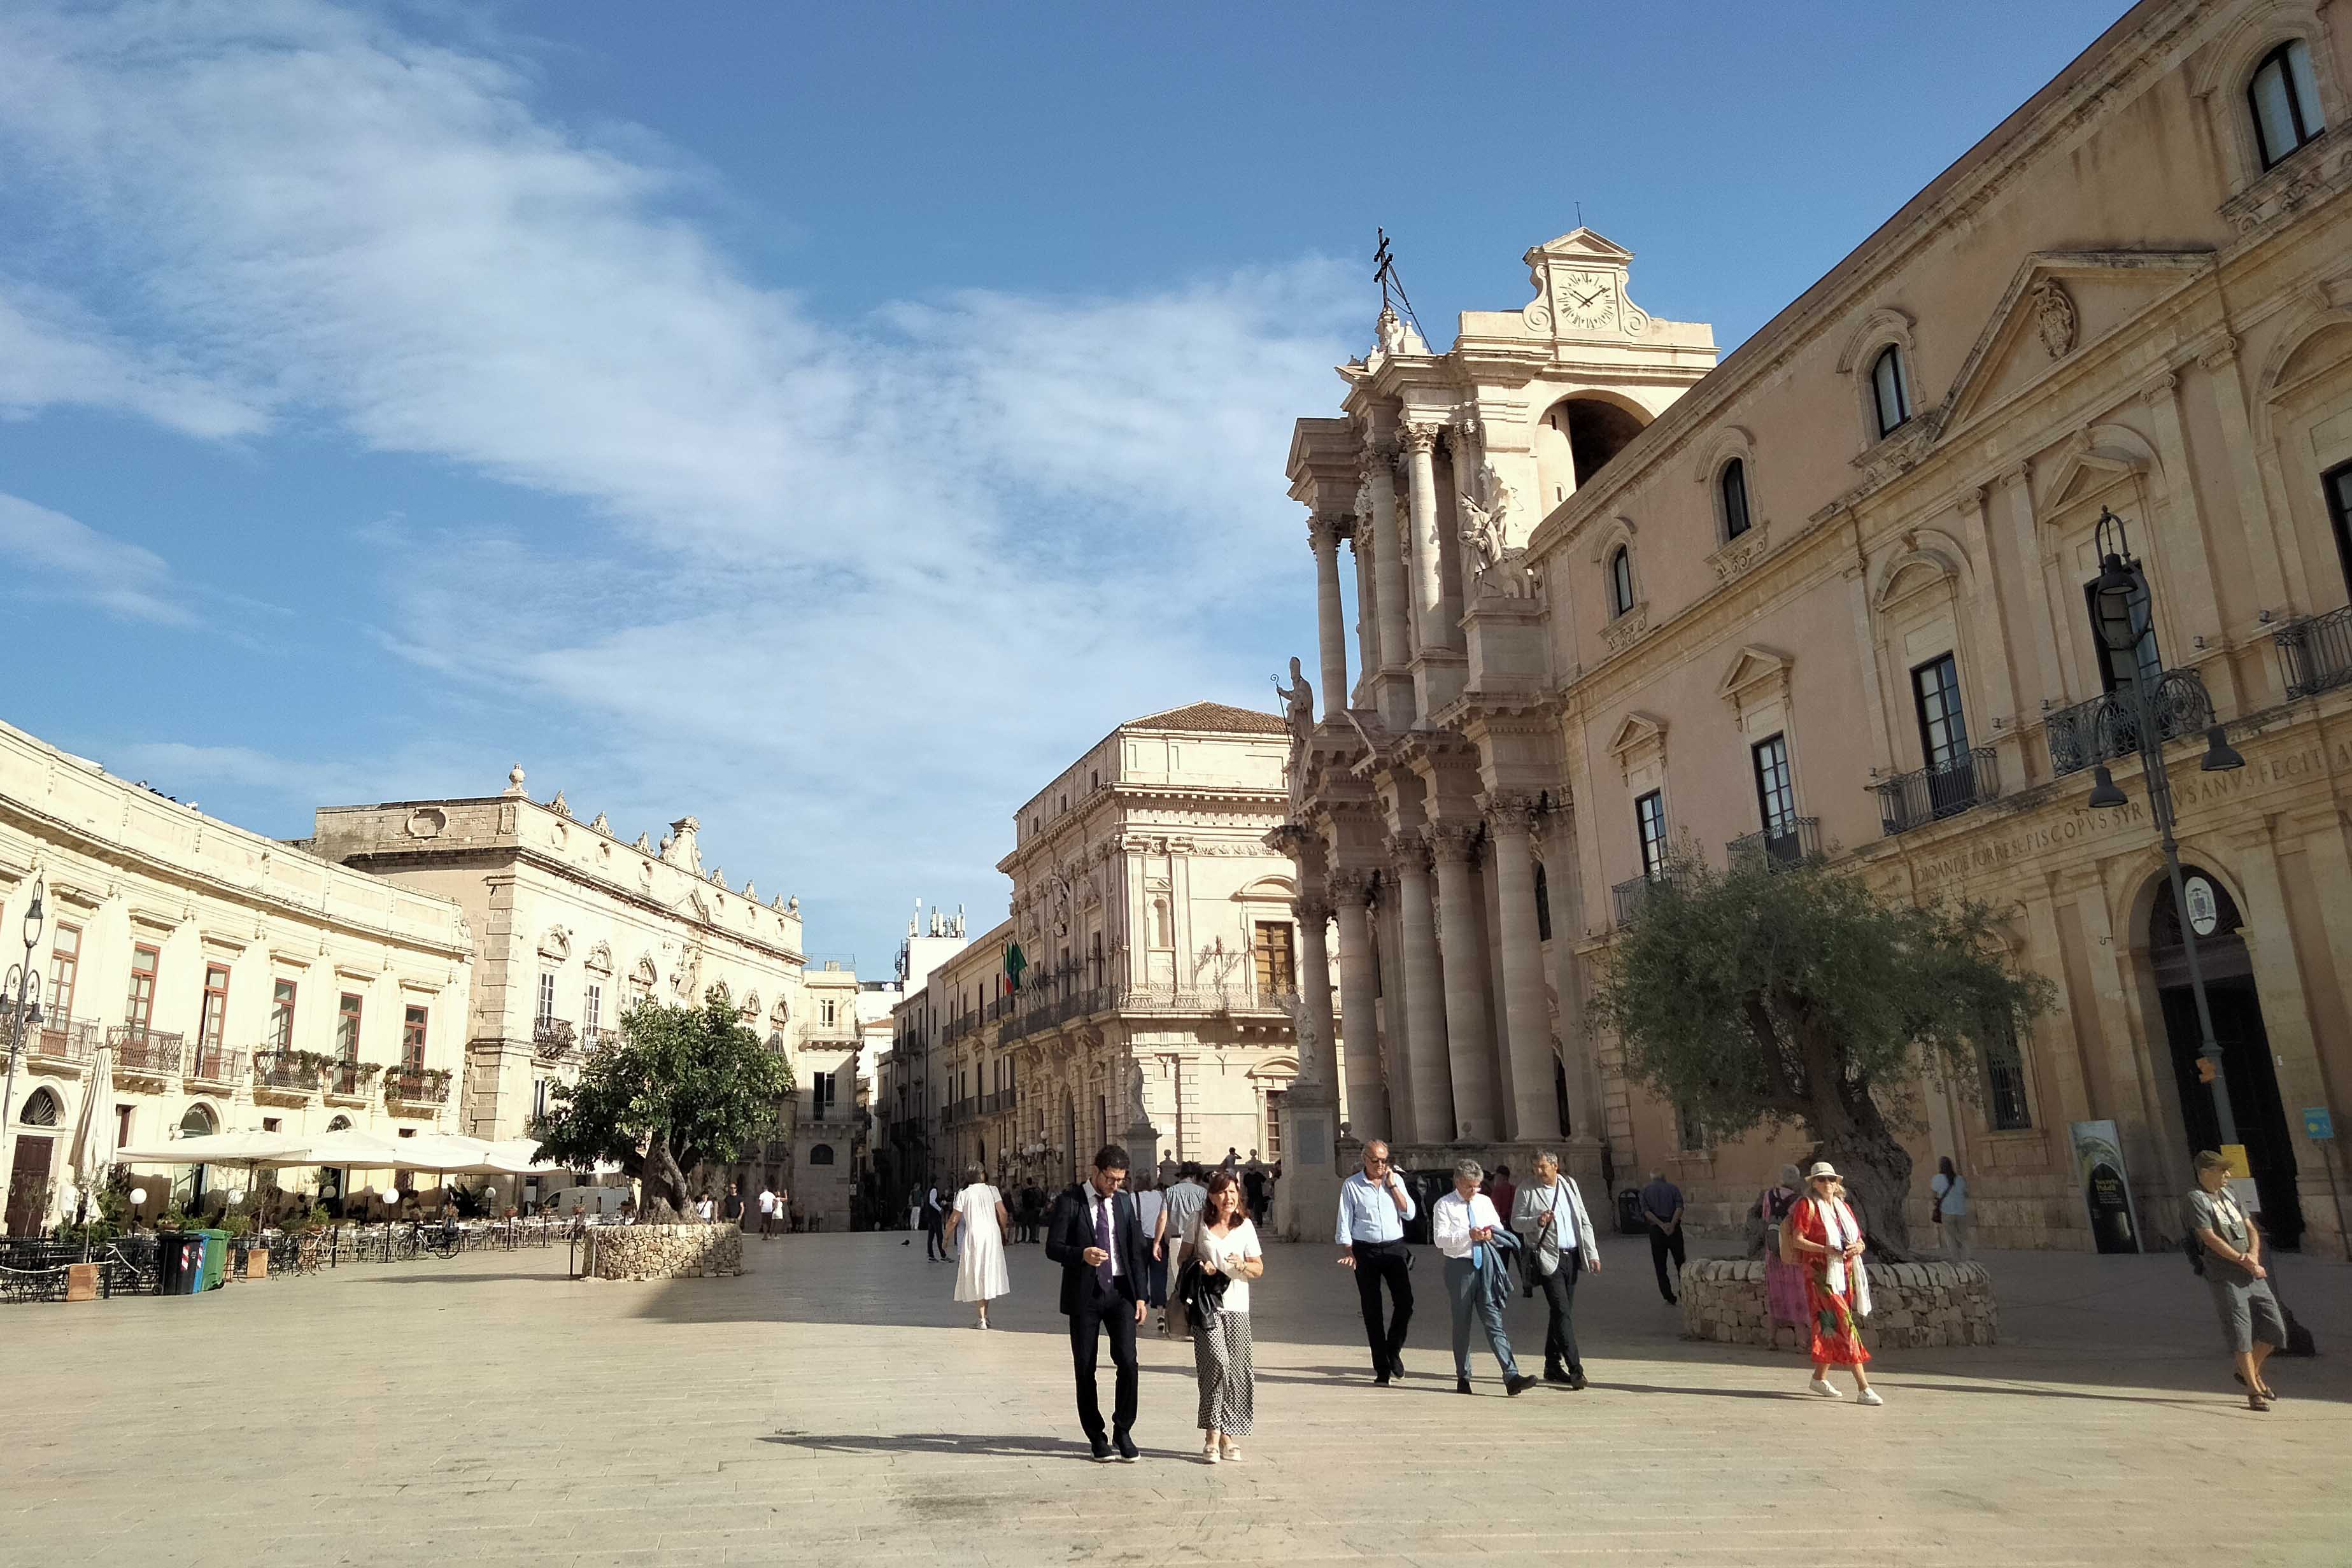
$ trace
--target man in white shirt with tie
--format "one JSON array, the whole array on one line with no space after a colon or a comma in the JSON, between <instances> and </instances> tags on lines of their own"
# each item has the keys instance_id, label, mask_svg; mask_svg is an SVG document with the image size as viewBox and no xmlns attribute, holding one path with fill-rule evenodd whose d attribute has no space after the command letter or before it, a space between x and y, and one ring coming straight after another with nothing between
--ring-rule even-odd
<instances>
[{"instance_id":1,"label":"man in white shirt with tie","mask_svg":"<svg viewBox=\"0 0 2352 1568\"><path fill-rule=\"evenodd\" d=\"M1404 1226L1416 1217L1416 1208L1402 1177L1392 1168L1389 1145L1376 1139L1363 1146L1360 1169L1342 1185L1335 1239L1342 1250L1339 1262L1354 1271L1377 1385L1385 1386L1406 1372L1401 1357L1414 1304ZM1387 1284L1394 1315L1383 1327L1381 1289Z\"/></svg>"}]
</instances>

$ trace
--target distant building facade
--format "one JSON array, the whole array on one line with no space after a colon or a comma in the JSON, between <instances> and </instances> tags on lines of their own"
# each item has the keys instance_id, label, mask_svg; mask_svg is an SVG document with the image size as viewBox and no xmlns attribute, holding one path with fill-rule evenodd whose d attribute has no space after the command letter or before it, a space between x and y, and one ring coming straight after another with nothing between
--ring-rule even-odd
<instances>
[{"instance_id":1,"label":"distant building facade","mask_svg":"<svg viewBox=\"0 0 2352 1568\"><path fill-rule=\"evenodd\" d=\"M383 1136L459 1130L457 1090L471 1012L472 934L457 900L381 881L217 821L0 724L0 941L10 967L23 962L25 918L39 888L45 919L33 954L40 1018L26 1027L0 1161L7 1175L6 1232L25 1236L73 1216L65 1204L73 1135L89 1099L122 1146L161 1145L176 1136L256 1128L300 1134L349 1127ZM245 1176L193 1166L131 1166L148 1218ZM313 1186L311 1172L264 1176L291 1190ZM0 1009L0 1059L10 1015Z\"/></svg>"},{"instance_id":2,"label":"distant building facade","mask_svg":"<svg viewBox=\"0 0 2352 1568\"><path fill-rule=\"evenodd\" d=\"M2014 957L2057 984L2062 1004L2028 1038L1988 1053L1972 1082L1920 1084L1916 1160L1953 1154L1969 1173L1979 1241L2082 1248L2175 1231L2190 1150L2216 1143L2211 1092L2198 1081L2183 925L2198 935L2240 1129L2273 1234L2340 1243L2325 1133L2352 1080L2352 155L2341 144L2352 78L2346 31L2323 4L2147 0L1711 373L1661 360L1653 396L1627 400L1622 373L1657 326L1630 308L1615 249L1583 230L1529 255L1538 285L1518 355L1475 312L1449 356L1378 353L1353 368L1345 419L1300 421L1290 478L1316 518L1327 714L1307 742L1301 864L1320 864L1340 914L1342 1034L1370 1019L1383 1073L1349 1051L1357 1126L1428 1145L1569 1136L1580 1160L1673 1174L1703 1222L1732 1224L1798 1143L1715 1139L1627 1079L1614 1044L1581 1023L1588 972L1681 857L1822 852L1895 898L1970 894L2005 909ZM2191 906L2178 910L2156 846L2131 723L2116 695L2135 667L2159 688ZM2152 630L2128 654L2104 652L2086 600L2103 509L2122 517L2148 584ZM1562 494L1540 456L1549 406L1604 382L1634 420ZM2111 1122L2136 1212L2120 1232L2095 1233L2075 1145ZM1352 685L1328 538L1374 536ZM1431 474L1427 444L1472 425L1508 496ZM2219 723L2245 766L2201 772L2206 724ZM1447 559L1502 505L1497 549ZM1395 559L1381 553L1396 494L1412 531ZM2126 803L2090 803L2102 768Z\"/></svg>"}]
</instances>

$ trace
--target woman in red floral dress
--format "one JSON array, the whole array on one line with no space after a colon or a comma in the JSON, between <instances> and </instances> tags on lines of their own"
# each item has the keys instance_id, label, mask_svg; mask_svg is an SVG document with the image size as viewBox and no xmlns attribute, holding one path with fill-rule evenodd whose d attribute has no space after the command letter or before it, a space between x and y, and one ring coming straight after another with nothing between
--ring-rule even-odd
<instances>
[{"instance_id":1,"label":"woman in red floral dress","mask_svg":"<svg viewBox=\"0 0 2352 1568\"><path fill-rule=\"evenodd\" d=\"M1804 1270L1813 1370L1810 1392L1829 1398L1842 1397L1827 1377L1832 1365L1851 1367L1861 1404L1877 1406L1885 1402L1870 1385L1864 1367L1870 1357L1859 1335L1859 1318L1869 1312L1868 1284L1862 1262L1864 1247L1860 1226L1843 1198L1842 1183L1832 1165L1821 1161L1808 1171L1805 1193L1782 1224L1783 1255L1795 1254Z\"/></svg>"}]
</instances>

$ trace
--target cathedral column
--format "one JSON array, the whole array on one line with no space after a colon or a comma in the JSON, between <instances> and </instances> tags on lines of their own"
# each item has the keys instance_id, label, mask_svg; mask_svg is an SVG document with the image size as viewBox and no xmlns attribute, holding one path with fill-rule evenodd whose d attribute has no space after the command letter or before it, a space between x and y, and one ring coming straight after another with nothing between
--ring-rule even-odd
<instances>
[{"instance_id":1,"label":"cathedral column","mask_svg":"<svg viewBox=\"0 0 2352 1568\"><path fill-rule=\"evenodd\" d=\"M1327 931L1333 912L1330 903L1319 894L1307 892L1291 904L1298 933L1298 992L1316 1039L1298 1042L1300 1075L1336 1098L1339 1078Z\"/></svg>"},{"instance_id":2,"label":"cathedral column","mask_svg":"<svg viewBox=\"0 0 2352 1568\"><path fill-rule=\"evenodd\" d=\"M1511 1095L1506 1110L1505 1136L1514 1140L1554 1139L1560 1135L1549 1045L1551 1032L1543 981L1541 942L1537 918L1530 816L1533 801L1526 793L1502 792L1489 799L1487 819L1492 835L1492 859L1496 886Z\"/></svg>"},{"instance_id":3,"label":"cathedral column","mask_svg":"<svg viewBox=\"0 0 2352 1568\"><path fill-rule=\"evenodd\" d=\"M1454 1117L1450 1136L1468 1141L1489 1141L1499 1134L1496 1049L1487 993L1488 964L1479 940L1478 884L1470 863L1475 830L1447 823L1425 829L1435 864L1444 958L1444 1004Z\"/></svg>"},{"instance_id":4,"label":"cathedral column","mask_svg":"<svg viewBox=\"0 0 2352 1568\"><path fill-rule=\"evenodd\" d=\"M1409 833L1396 843L1394 867L1397 878L1402 954L1406 989L1405 1071L1409 1080L1403 1105L1391 1097L1391 1113L1400 1138L1411 1142L1443 1144L1454 1137L1454 1092L1446 1049L1447 1016L1433 904L1428 848L1416 834Z\"/></svg>"},{"instance_id":5,"label":"cathedral column","mask_svg":"<svg viewBox=\"0 0 2352 1568\"><path fill-rule=\"evenodd\" d=\"M1316 563L1319 660L1326 721L1334 722L1348 706L1346 632L1338 563L1338 544L1349 529L1346 517L1318 514L1308 522L1309 538Z\"/></svg>"},{"instance_id":6,"label":"cathedral column","mask_svg":"<svg viewBox=\"0 0 2352 1568\"><path fill-rule=\"evenodd\" d=\"M1340 1029L1344 1030L1343 1061L1350 1134L1360 1141L1391 1137L1389 1094L1375 1021L1378 1000L1366 874L1358 869L1340 869L1330 873L1326 887L1337 913L1340 949Z\"/></svg>"},{"instance_id":7,"label":"cathedral column","mask_svg":"<svg viewBox=\"0 0 2352 1568\"><path fill-rule=\"evenodd\" d=\"M1421 647L1425 651L1449 646L1444 612L1445 597L1437 533L1437 507L1433 455L1439 427L1424 423L1409 423L1402 427L1408 460L1408 498L1411 517L1412 548Z\"/></svg>"}]
</instances>

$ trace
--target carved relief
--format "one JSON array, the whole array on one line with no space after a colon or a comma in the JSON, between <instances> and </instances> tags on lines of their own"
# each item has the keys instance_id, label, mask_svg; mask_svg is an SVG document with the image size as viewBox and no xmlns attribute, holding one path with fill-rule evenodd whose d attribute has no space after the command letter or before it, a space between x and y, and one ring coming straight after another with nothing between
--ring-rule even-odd
<instances>
[{"instance_id":1,"label":"carved relief","mask_svg":"<svg viewBox=\"0 0 2352 1568\"><path fill-rule=\"evenodd\" d=\"M572 939L570 932L561 925L548 927L540 941L538 950L541 955L559 963L568 960L571 952Z\"/></svg>"},{"instance_id":2,"label":"carved relief","mask_svg":"<svg viewBox=\"0 0 2352 1568\"><path fill-rule=\"evenodd\" d=\"M1769 522L1759 521L1739 536L1727 542L1706 558L1719 584L1727 583L1744 573L1769 551Z\"/></svg>"},{"instance_id":3,"label":"carved relief","mask_svg":"<svg viewBox=\"0 0 2352 1568\"><path fill-rule=\"evenodd\" d=\"M1648 607L1646 600L1636 603L1622 614L1602 626L1601 633L1612 653L1622 652L1649 632Z\"/></svg>"},{"instance_id":4,"label":"carved relief","mask_svg":"<svg viewBox=\"0 0 2352 1568\"><path fill-rule=\"evenodd\" d=\"M2046 278L2033 288L2029 297L2041 342L2052 360L2062 358L2075 346L2079 329L2078 310L2063 283L2055 278Z\"/></svg>"},{"instance_id":5,"label":"carved relief","mask_svg":"<svg viewBox=\"0 0 2352 1568\"><path fill-rule=\"evenodd\" d=\"M424 808L412 812L405 825L405 830L410 836L422 840L427 840L436 837L446 828L446 814L437 808Z\"/></svg>"}]
</instances>

